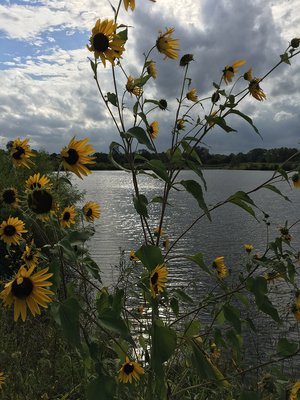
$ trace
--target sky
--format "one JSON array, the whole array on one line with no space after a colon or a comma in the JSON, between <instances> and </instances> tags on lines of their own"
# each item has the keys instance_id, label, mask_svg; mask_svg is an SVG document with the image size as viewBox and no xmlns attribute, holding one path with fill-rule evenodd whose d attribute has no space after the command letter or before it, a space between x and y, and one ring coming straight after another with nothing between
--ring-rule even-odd
<instances>
[{"instance_id":1,"label":"sky","mask_svg":"<svg viewBox=\"0 0 300 400\"><path fill-rule=\"evenodd\" d=\"M0 148L4 148L9 140L29 138L31 147L57 153L75 136L80 139L88 136L96 151L108 153L111 141L121 141L109 115L99 96L88 58L94 56L86 48L93 27L97 19L114 18L110 2L102 0L0 0ZM278 62L279 56L287 47L291 39L300 36L300 13L299 0L184 0L158 0L154 2L147 0L136 0L136 8L127 12L121 6L118 23L129 26L128 40L121 64L128 75L138 76L141 70L145 52L154 45L159 33L167 27L175 27L174 38L180 39L180 56L192 52L195 61L191 62L188 73L192 88L196 88L200 98L211 96L214 90L211 83L219 81L224 67L241 58L248 62L240 69L241 75L252 66L254 77L261 77ZM212 154L246 152L254 148L295 147L300 149L300 55L291 60L292 66L284 64L274 71L261 85L267 97L266 101L260 102L248 96L241 105L240 110L250 116L262 136L262 140L246 122L234 116L228 122L237 132L226 133L216 126L205 139L203 144ZM160 129L156 143L159 151L164 151L170 147L172 126L184 71L177 61L167 59L155 49L150 55L157 65L157 79L148 81L144 94L145 98L157 100L163 98L168 101L168 110L155 112L148 117L158 121ZM104 92L113 92L111 68L98 67L101 87ZM128 93L125 98L126 129L132 127L132 117L129 112L133 100ZM117 77L120 94L125 87L126 79L117 67ZM206 102L203 109L199 106L199 116L204 116L210 103ZM246 81L240 80L235 89L246 88ZM115 7L118 1L110 0Z\"/></svg>"}]
</instances>

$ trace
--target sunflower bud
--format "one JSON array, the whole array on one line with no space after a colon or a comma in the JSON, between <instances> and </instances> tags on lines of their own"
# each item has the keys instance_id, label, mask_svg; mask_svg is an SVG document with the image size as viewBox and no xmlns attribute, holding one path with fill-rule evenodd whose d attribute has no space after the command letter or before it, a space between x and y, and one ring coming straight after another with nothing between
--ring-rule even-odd
<instances>
[{"instance_id":1,"label":"sunflower bud","mask_svg":"<svg viewBox=\"0 0 300 400\"><path fill-rule=\"evenodd\" d=\"M190 62L194 60L193 58L193 54L186 54L183 56L182 57L180 61L180 66L184 67L185 66L189 64Z\"/></svg>"},{"instance_id":2,"label":"sunflower bud","mask_svg":"<svg viewBox=\"0 0 300 400\"><path fill-rule=\"evenodd\" d=\"M159 103L158 105L161 110L166 110L167 108L167 101L165 99L161 99L160 98Z\"/></svg>"},{"instance_id":3,"label":"sunflower bud","mask_svg":"<svg viewBox=\"0 0 300 400\"><path fill-rule=\"evenodd\" d=\"M220 95L218 91L217 91L215 92L214 92L211 98L212 103L215 103L219 101L220 97Z\"/></svg>"},{"instance_id":4,"label":"sunflower bud","mask_svg":"<svg viewBox=\"0 0 300 400\"><path fill-rule=\"evenodd\" d=\"M300 44L300 38L293 38L291 41L291 46L294 48L298 48Z\"/></svg>"}]
</instances>

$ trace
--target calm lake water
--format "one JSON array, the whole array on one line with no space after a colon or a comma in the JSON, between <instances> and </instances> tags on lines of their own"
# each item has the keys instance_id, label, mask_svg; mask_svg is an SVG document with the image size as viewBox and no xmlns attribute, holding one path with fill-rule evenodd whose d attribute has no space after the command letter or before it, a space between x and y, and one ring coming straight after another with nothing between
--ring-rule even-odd
<instances>
[{"instance_id":1,"label":"calm lake water","mask_svg":"<svg viewBox=\"0 0 300 400\"><path fill-rule=\"evenodd\" d=\"M86 190L86 200L92 200L98 202L101 207L101 217L95 224L96 232L90 243L91 254L102 270L102 279L107 286L115 280L116 269L112 267L119 264L120 249L125 250L125 256L129 255L131 249L137 250L143 243L143 238L139 220L133 205L132 196L134 192L130 174L122 171L96 171L83 180L75 179L75 183L82 189ZM259 223L247 213L233 204L227 204L212 212L212 223L205 217L200 220L174 248L173 255L192 255L202 251L206 262L210 264L215 257L221 255L225 256L226 265L233 271L240 269L240 259L246 255L242 244L251 243L255 246L254 252L264 252L266 240L266 227L264 223ZM271 171L209 170L205 170L204 174L208 188L205 197L207 203L210 207L227 198L239 190L248 191L258 186L272 175ZM280 196L266 189L261 190L251 196L258 207L270 215L270 239L274 238L278 231L278 227L288 221L289 226L300 217L300 191L290 187L285 182L280 182L276 186L290 198L291 203L286 201ZM166 232L171 244L202 212L193 197L184 191L173 191L170 198L171 207L169 207L163 228ZM168 266L170 273L170 277L174 283L186 282L188 275L191 280L198 278L199 270L185 262L173 260ZM163 184L158 180L146 175L139 175L140 191L150 200L155 197L162 195ZM149 223L153 229L159 225L158 217L160 208L160 204L150 204L149 209L150 218ZM293 238L292 242L295 247L300 249L300 224L296 224L291 231ZM200 179L189 171L183 171L179 179ZM260 220L261 213L257 208L256 212Z\"/></svg>"}]
</instances>

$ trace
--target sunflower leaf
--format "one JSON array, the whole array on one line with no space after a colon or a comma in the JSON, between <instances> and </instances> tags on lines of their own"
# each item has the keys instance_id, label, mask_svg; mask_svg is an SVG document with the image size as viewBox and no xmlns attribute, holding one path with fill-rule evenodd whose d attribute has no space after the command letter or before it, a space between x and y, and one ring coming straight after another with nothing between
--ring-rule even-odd
<instances>
[{"instance_id":1,"label":"sunflower leaf","mask_svg":"<svg viewBox=\"0 0 300 400\"><path fill-rule=\"evenodd\" d=\"M151 76L152 75L145 75L144 77L138 78L134 80L134 85L140 87L144 86L147 81L148 81Z\"/></svg>"},{"instance_id":2,"label":"sunflower leaf","mask_svg":"<svg viewBox=\"0 0 300 400\"><path fill-rule=\"evenodd\" d=\"M143 144L151 150L153 151L154 149L148 136L144 129L140 127L131 127L127 132L128 135L136 139L141 144Z\"/></svg>"},{"instance_id":3,"label":"sunflower leaf","mask_svg":"<svg viewBox=\"0 0 300 400\"><path fill-rule=\"evenodd\" d=\"M114 151L118 151L116 150L120 147L123 147L118 143L113 141L110 145L108 157L109 159L112 163L115 166L119 169L123 170L127 172L131 172L130 170L125 168L116 161L113 156Z\"/></svg>"},{"instance_id":4,"label":"sunflower leaf","mask_svg":"<svg viewBox=\"0 0 300 400\"><path fill-rule=\"evenodd\" d=\"M127 41L128 37L128 30L127 28L117 33L118 37L121 39L125 41Z\"/></svg>"},{"instance_id":5,"label":"sunflower leaf","mask_svg":"<svg viewBox=\"0 0 300 400\"><path fill-rule=\"evenodd\" d=\"M283 195L281 191L275 186L270 184L266 184L261 187L264 188L265 188L270 190L278 194L284 198L285 200L290 202L291 201L287 196Z\"/></svg>"},{"instance_id":6,"label":"sunflower leaf","mask_svg":"<svg viewBox=\"0 0 300 400\"><path fill-rule=\"evenodd\" d=\"M199 206L205 213L210 221L211 221L211 217L208 209L204 199L203 194L202 188L200 184L194 180L183 180L179 182L197 201Z\"/></svg>"},{"instance_id":7,"label":"sunflower leaf","mask_svg":"<svg viewBox=\"0 0 300 400\"><path fill-rule=\"evenodd\" d=\"M80 335L79 326L79 318L80 306L76 298L72 297L66 300L59 305L58 312L58 318L57 320L62 329L65 336L70 343L77 347L81 347Z\"/></svg>"},{"instance_id":8,"label":"sunflower leaf","mask_svg":"<svg viewBox=\"0 0 300 400\"><path fill-rule=\"evenodd\" d=\"M117 386L114 379L111 377L107 375L103 375L89 382L89 383L86 389L86 395L87 400L112 400L115 398L115 394Z\"/></svg>"},{"instance_id":9,"label":"sunflower leaf","mask_svg":"<svg viewBox=\"0 0 300 400\"><path fill-rule=\"evenodd\" d=\"M118 99L115 93L108 92L107 95L107 100L113 105L117 107L118 105Z\"/></svg>"},{"instance_id":10,"label":"sunflower leaf","mask_svg":"<svg viewBox=\"0 0 300 400\"><path fill-rule=\"evenodd\" d=\"M133 201L135 209L139 215L149 218L148 210L147 209L148 202L147 198L143 195L139 195L139 197L133 196Z\"/></svg>"},{"instance_id":11,"label":"sunflower leaf","mask_svg":"<svg viewBox=\"0 0 300 400\"><path fill-rule=\"evenodd\" d=\"M258 129L257 128L253 123L252 119L251 118L240 111L235 109L232 109L230 112L230 114L234 114L238 115L249 123L257 134L262 138L260 134Z\"/></svg>"},{"instance_id":12,"label":"sunflower leaf","mask_svg":"<svg viewBox=\"0 0 300 400\"><path fill-rule=\"evenodd\" d=\"M170 183L170 181L167 170L165 165L162 161L153 159L153 160L148 161L145 165L147 169L148 168L154 172L157 176L163 180L168 183Z\"/></svg>"},{"instance_id":13,"label":"sunflower leaf","mask_svg":"<svg viewBox=\"0 0 300 400\"><path fill-rule=\"evenodd\" d=\"M188 256L186 257L187 259L192 261L196 263L200 268L209 274L211 274L211 272L207 266L206 266L204 261L203 258L203 254L200 252L192 256Z\"/></svg>"},{"instance_id":14,"label":"sunflower leaf","mask_svg":"<svg viewBox=\"0 0 300 400\"><path fill-rule=\"evenodd\" d=\"M136 255L141 261L146 268L150 271L152 271L155 267L156 266L160 264L163 264L163 256L162 256L160 248L156 246L150 245L142 245L136 253Z\"/></svg>"},{"instance_id":15,"label":"sunflower leaf","mask_svg":"<svg viewBox=\"0 0 300 400\"><path fill-rule=\"evenodd\" d=\"M176 347L177 339L176 332L169 328L165 326L161 320L155 320L152 328L152 332L153 354L152 363L154 371L158 374L163 370L163 363L169 359L173 353Z\"/></svg>"},{"instance_id":16,"label":"sunflower leaf","mask_svg":"<svg viewBox=\"0 0 300 400\"><path fill-rule=\"evenodd\" d=\"M114 313L112 309L105 309L105 310L101 312L98 316L98 322L101 327L109 331L121 336L122 338L126 340L133 345L135 345L135 344L130 334L127 326L121 317L115 313Z\"/></svg>"},{"instance_id":17,"label":"sunflower leaf","mask_svg":"<svg viewBox=\"0 0 300 400\"><path fill-rule=\"evenodd\" d=\"M284 338L279 338L277 345L277 353L283 356L291 356L297 352L298 348L299 348L297 343L288 341L288 339Z\"/></svg>"},{"instance_id":18,"label":"sunflower leaf","mask_svg":"<svg viewBox=\"0 0 300 400\"><path fill-rule=\"evenodd\" d=\"M224 130L227 132L236 132L236 130L227 125L227 124L224 118L220 117L214 117L213 122L214 120L214 123L218 125Z\"/></svg>"}]
</instances>

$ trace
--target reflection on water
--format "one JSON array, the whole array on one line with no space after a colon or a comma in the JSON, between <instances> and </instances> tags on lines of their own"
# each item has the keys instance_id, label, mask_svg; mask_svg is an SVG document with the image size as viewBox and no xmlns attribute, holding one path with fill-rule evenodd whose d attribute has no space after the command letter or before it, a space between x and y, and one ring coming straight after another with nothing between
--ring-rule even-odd
<instances>
[{"instance_id":1,"label":"reflection on water","mask_svg":"<svg viewBox=\"0 0 300 400\"><path fill-rule=\"evenodd\" d=\"M82 181L76 178L76 182L80 188L86 190L86 200L98 201L101 206L101 218L95 224L96 232L90 243L92 256L99 265L103 273L102 277L105 284L110 284L112 280L112 265L118 265L120 249L125 250L128 255L131 249L138 249L143 241L143 237L139 219L134 209L132 200L133 188L130 175L122 171L96 171ZM259 223L247 213L231 203L212 211L212 223L204 216L174 248L173 255L191 255L201 251L209 265L215 257L221 255L225 256L226 263L232 270L237 271L240 267L241 257L246 257L243 248L243 243L253 243L256 252L263 251L266 241L266 227L264 223ZM208 205L212 206L239 190L247 191L256 187L270 177L272 172L266 171L205 170L205 176L208 188L205 198ZM288 221L289 225L299 217L300 192L291 188L285 183L280 183L278 187L291 199L291 204L267 189L263 189L256 193L252 197L259 207L270 215L270 238L274 237L278 231L278 227ZM164 228L171 243L202 213L196 201L187 193L183 191L172 191L170 198L170 202L173 206L168 208ZM191 283L198 278L198 270L185 262L173 260L168 266L174 283L186 282L188 277ZM139 180L141 193L147 196L148 200L160 195L163 184L158 180L146 175L140 175ZM160 205L156 203L149 206L150 219L149 224L153 229L158 226ZM300 240L300 228L297 224L292 230L293 242L295 246L299 248ZM182 171L180 179L198 179L189 171ZM261 218L261 212L257 209L256 214Z\"/></svg>"}]
</instances>

